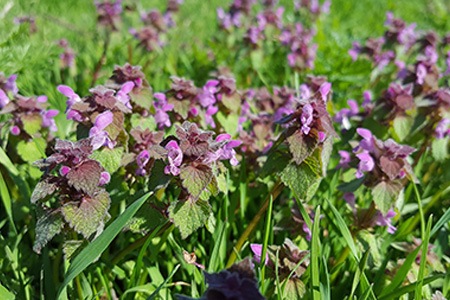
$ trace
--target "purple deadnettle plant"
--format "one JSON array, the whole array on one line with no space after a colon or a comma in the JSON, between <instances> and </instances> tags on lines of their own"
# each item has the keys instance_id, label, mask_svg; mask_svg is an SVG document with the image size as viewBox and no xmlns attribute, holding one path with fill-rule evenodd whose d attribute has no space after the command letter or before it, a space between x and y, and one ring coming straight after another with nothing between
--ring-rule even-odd
<instances>
[{"instance_id":1,"label":"purple deadnettle plant","mask_svg":"<svg viewBox=\"0 0 450 300\"><path fill-rule=\"evenodd\" d=\"M75 142L56 140L53 154L35 163L44 173L34 190L31 197L31 202L37 205L37 219L36 238L33 250L39 253L44 246L56 235L61 232L66 234L72 231L80 234L87 239L93 234L101 232L105 221L109 218L108 210L110 203L110 198L103 186L109 182L110 176L98 161L89 158L93 151L91 139L86 139ZM54 197L57 201L47 201Z\"/></svg>"}]
</instances>

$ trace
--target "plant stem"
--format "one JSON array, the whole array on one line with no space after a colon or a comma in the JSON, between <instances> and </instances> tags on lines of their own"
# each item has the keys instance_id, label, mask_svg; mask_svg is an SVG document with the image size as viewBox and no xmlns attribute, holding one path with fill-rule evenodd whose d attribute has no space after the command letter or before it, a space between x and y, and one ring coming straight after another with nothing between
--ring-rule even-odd
<instances>
[{"instance_id":1,"label":"plant stem","mask_svg":"<svg viewBox=\"0 0 450 300\"><path fill-rule=\"evenodd\" d=\"M271 197L275 200L279 195L284 187L284 186L279 180L273 187L271 192L266 196L265 200L260 209L249 224L238 240L228 260L226 267L227 268L231 267L237 258L237 254L241 249L243 245L255 228L264 214L269 205Z\"/></svg>"}]
</instances>

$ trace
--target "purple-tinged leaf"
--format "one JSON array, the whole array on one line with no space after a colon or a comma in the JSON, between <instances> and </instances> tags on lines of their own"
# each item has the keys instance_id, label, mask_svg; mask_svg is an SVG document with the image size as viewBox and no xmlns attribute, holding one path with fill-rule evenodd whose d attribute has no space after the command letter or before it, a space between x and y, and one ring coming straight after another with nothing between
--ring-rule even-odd
<instances>
[{"instance_id":1,"label":"purple-tinged leaf","mask_svg":"<svg viewBox=\"0 0 450 300\"><path fill-rule=\"evenodd\" d=\"M73 168L71 170L67 175L69 185L73 186L73 187L79 191L83 191L89 195L93 195L97 191L99 190L98 185L100 179L101 173L103 170L99 162L92 160L87 160L80 165Z\"/></svg>"},{"instance_id":2,"label":"purple-tinged leaf","mask_svg":"<svg viewBox=\"0 0 450 300\"><path fill-rule=\"evenodd\" d=\"M213 177L213 173L210 167L206 165L201 164L199 165L192 165L182 166L180 172L180 179L181 177L183 187L186 188L189 193L194 200L198 198L203 191L207 188Z\"/></svg>"},{"instance_id":3,"label":"purple-tinged leaf","mask_svg":"<svg viewBox=\"0 0 450 300\"><path fill-rule=\"evenodd\" d=\"M49 195L53 194L53 192L57 189L57 185L54 181L55 177L46 177L46 178L38 182L34 189L30 199L31 203L35 203L40 200L43 199Z\"/></svg>"},{"instance_id":4,"label":"purple-tinged leaf","mask_svg":"<svg viewBox=\"0 0 450 300\"><path fill-rule=\"evenodd\" d=\"M65 204L61 209L64 218L75 231L81 234L86 238L88 238L94 233L103 229L105 219L108 217L108 211L110 204L110 199L109 195L106 191L102 190L91 196L84 196L80 202L70 202Z\"/></svg>"},{"instance_id":5,"label":"purple-tinged leaf","mask_svg":"<svg viewBox=\"0 0 450 300\"><path fill-rule=\"evenodd\" d=\"M380 167L383 172L388 176L390 180L393 180L399 177L401 171L403 167L403 163L402 159L392 160L385 156L381 156L383 157L380 157Z\"/></svg>"},{"instance_id":6,"label":"purple-tinged leaf","mask_svg":"<svg viewBox=\"0 0 450 300\"><path fill-rule=\"evenodd\" d=\"M293 156L294 161L298 164L301 164L306 158L312 154L317 147L319 142L314 135L312 136L304 135L301 130L297 130L294 134L288 137L287 140L289 144L289 148L290 152Z\"/></svg>"}]
</instances>

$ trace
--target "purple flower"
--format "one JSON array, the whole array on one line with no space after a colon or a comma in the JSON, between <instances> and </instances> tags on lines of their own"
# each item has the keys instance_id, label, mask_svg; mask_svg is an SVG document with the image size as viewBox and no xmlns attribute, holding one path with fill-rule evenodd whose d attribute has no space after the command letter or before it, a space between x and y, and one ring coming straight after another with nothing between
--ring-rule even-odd
<instances>
[{"instance_id":1,"label":"purple flower","mask_svg":"<svg viewBox=\"0 0 450 300\"><path fill-rule=\"evenodd\" d=\"M174 107L172 104L168 104L167 102L166 95L162 93L156 93L155 92L154 97L157 101L154 102L154 106L156 111L154 116L155 120L158 125L158 128L162 129L165 125L165 127L170 127L171 125L170 117L167 113L168 111L172 111Z\"/></svg>"},{"instance_id":2,"label":"purple flower","mask_svg":"<svg viewBox=\"0 0 450 300\"><path fill-rule=\"evenodd\" d=\"M372 157L369 153L365 152L363 152L356 155L360 160L356 174L356 178L360 178L364 176L363 172L369 172L373 170L375 165L375 163Z\"/></svg>"},{"instance_id":3,"label":"purple flower","mask_svg":"<svg viewBox=\"0 0 450 300\"><path fill-rule=\"evenodd\" d=\"M262 254L263 246L262 244L250 244L251 251L254 253L254 259L257 263L261 263L261 258ZM266 253L266 257L264 263L266 265L270 264L269 263L269 255L270 254Z\"/></svg>"},{"instance_id":4,"label":"purple flower","mask_svg":"<svg viewBox=\"0 0 450 300\"><path fill-rule=\"evenodd\" d=\"M21 131L19 127L17 126L12 126L10 130L11 134L16 136L20 134Z\"/></svg>"},{"instance_id":5,"label":"purple flower","mask_svg":"<svg viewBox=\"0 0 450 300\"><path fill-rule=\"evenodd\" d=\"M202 90L197 96L198 100L203 107L208 107L216 103L215 93L217 93L218 89L217 87L219 83L219 81L215 80L208 80Z\"/></svg>"},{"instance_id":6,"label":"purple flower","mask_svg":"<svg viewBox=\"0 0 450 300\"><path fill-rule=\"evenodd\" d=\"M212 117L214 115L218 112L218 107L212 105L208 107L205 113L205 120L206 124L211 126L213 128L217 127L216 126L214 121Z\"/></svg>"},{"instance_id":7,"label":"purple flower","mask_svg":"<svg viewBox=\"0 0 450 300\"><path fill-rule=\"evenodd\" d=\"M130 97L128 95L133 89L135 85L134 82L130 81L128 81L122 85L120 89L117 93L116 96L118 100L124 104L127 108L132 109L130 101Z\"/></svg>"},{"instance_id":8,"label":"purple flower","mask_svg":"<svg viewBox=\"0 0 450 300\"><path fill-rule=\"evenodd\" d=\"M349 164L351 160L350 155L350 153L346 151L342 150L338 151L338 152L341 158L337 167L337 168L341 168L346 169L350 167Z\"/></svg>"},{"instance_id":9,"label":"purple flower","mask_svg":"<svg viewBox=\"0 0 450 300\"><path fill-rule=\"evenodd\" d=\"M51 109L47 111L41 111L42 121L42 126L45 127L49 128L49 130L54 132L57 131L57 127L54 119L53 119L59 112L60 111L53 109Z\"/></svg>"},{"instance_id":10,"label":"purple flower","mask_svg":"<svg viewBox=\"0 0 450 300\"><path fill-rule=\"evenodd\" d=\"M110 148L114 148L114 144L109 137L109 133L103 130L113 122L114 114L110 111L105 111L97 116L94 123L94 126L90 129L89 136L91 139L91 144L94 150L98 149L106 144Z\"/></svg>"},{"instance_id":11,"label":"purple flower","mask_svg":"<svg viewBox=\"0 0 450 300\"><path fill-rule=\"evenodd\" d=\"M10 101L8 97L5 92L1 89L0 90L0 109L1 109L7 105Z\"/></svg>"},{"instance_id":12,"label":"purple flower","mask_svg":"<svg viewBox=\"0 0 450 300\"><path fill-rule=\"evenodd\" d=\"M183 159L183 154L178 144L175 140L171 140L165 147L166 150L168 150L168 157L169 165L165 167L164 172L166 174L171 174L175 176L179 175L180 171L180 167Z\"/></svg>"},{"instance_id":13,"label":"purple flower","mask_svg":"<svg viewBox=\"0 0 450 300\"><path fill-rule=\"evenodd\" d=\"M327 101L328 94L330 93L332 85L328 82L325 82L320 86L319 91L322 97L323 101Z\"/></svg>"},{"instance_id":14,"label":"purple flower","mask_svg":"<svg viewBox=\"0 0 450 300\"><path fill-rule=\"evenodd\" d=\"M231 136L228 134L219 134L216 138L215 142L225 142L225 144L214 153L215 160L230 160L231 166L235 166L239 163L236 157L236 153L234 149L233 148L240 146L242 143L242 141L236 140L231 140Z\"/></svg>"},{"instance_id":15,"label":"purple flower","mask_svg":"<svg viewBox=\"0 0 450 300\"><path fill-rule=\"evenodd\" d=\"M67 166L63 166L65 165L61 166L60 170L59 172L61 176L66 176L71 170L71 168Z\"/></svg>"},{"instance_id":16,"label":"purple flower","mask_svg":"<svg viewBox=\"0 0 450 300\"><path fill-rule=\"evenodd\" d=\"M420 63L419 63L416 68L416 82L421 85L424 83L424 80L427 74L427 69L424 64Z\"/></svg>"},{"instance_id":17,"label":"purple flower","mask_svg":"<svg viewBox=\"0 0 450 300\"><path fill-rule=\"evenodd\" d=\"M303 106L302 113L300 119L302 126L301 131L302 129L303 134L308 135L311 129L310 125L312 124L313 118L313 108L310 104L306 104Z\"/></svg>"},{"instance_id":18,"label":"purple flower","mask_svg":"<svg viewBox=\"0 0 450 300\"><path fill-rule=\"evenodd\" d=\"M143 150L137 155L136 160L138 167L137 171L136 169L136 174L142 176L146 175L147 171L145 170L145 166L146 166L150 159L150 155L148 151L147 150Z\"/></svg>"},{"instance_id":19,"label":"purple flower","mask_svg":"<svg viewBox=\"0 0 450 300\"><path fill-rule=\"evenodd\" d=\"M102 171L100 176L99 183L99 184L97 185L102 186L109 183L111 178L111 176L108 172L104 171Z\"/></svg>"},{"instance_id":20,"label":"purple flower","mask_svg":"<svg viewBox=\"0 0 450 300\"><path fill-rule=\"evenodd\" d=\"M348 53L351 57L353 61L355 61L357 60L359 55L361 54L362 50L362 49L361 45L357 42L353 42L352 48L348 51Z\"/></svg>"},{"instance_id":21,"label":"purple flower","mask_svg":"<svg viewBox=\"0 0 450 300\"><path fill-rule=\"evenodd\" d=\"M379 226L386 226L388 227L387 231L391 234L394 234L396 230L396 226L395 228L391 223L391 219L394 217L395 217L396 214L392 209L388 211L385 216L379 211L377 211L376 217L375 224Z\"/></svg>"},{"instance_id":22,"label":"purple flower","mask_svg":"<svg viewBox=\"0 0 450 300\"><path fill-rule=\"evenodd\" d=\"M450 131L449 127L450 123L450 119L446 118L443 118L438 124L435 130L435 135L437 139L441 139L445 137L450 135Z\"/></svg>"},{"instance_id":23,"label":"purple flower","mask_svg":"<svg viewBox=\"0 0 450 300\"><path fill-rule=\"evenodd\" d=\"M81 98L73 91L73 89L68 86L63 85L59 85L57 88L58 91L68 98L66 103L67 107L66 109L67 119L71 119L76 121L81 122L83 119L81 115L78 111L74 110L71 109L72 105L77 102L81 102Z\"/></svg>"},{"instance_id":24,"label":"purple flower","mask_svg":"<svg viewBox=\"0 0 450 300\"><path fill-rule=\"evenodd\" d=\"M344 193L343 197L346 202L353 208L351 209L355 209L355 197L354 193L349 192L345 192L347 193Z\"/></svg>"}]
</instances>

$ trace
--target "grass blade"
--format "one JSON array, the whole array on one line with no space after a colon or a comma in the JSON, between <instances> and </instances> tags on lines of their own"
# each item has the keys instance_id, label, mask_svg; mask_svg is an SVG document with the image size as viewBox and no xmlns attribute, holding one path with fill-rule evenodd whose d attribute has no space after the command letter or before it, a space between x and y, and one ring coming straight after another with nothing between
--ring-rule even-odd
<instances>
[{"instance_id":1,"label":"grass blade","mask_svg":"<svg viewBox=\"0 0 450 300\"><path fill-rule=\"evenodd\" d=\"M443 226L450 221L450 209L447 209L443 216L436 222L431 231L430 237L436 234L440 229Z\"/></svg>"},{"instance_id":2,"label":"grass blade","mask_svg":"<svg viewBox=\"0 0 450 300\"><path fill-rule=\"evenodd\" d=\"M170 275L165 279L163 283L161 283L158 287L147 299L147 300L151 300L155 298L159 292L167 283L174 275L180 267L181 265L179 264L175 266L175 267L172 271Z\"/></svg>"},{"instance_id":3,"label":"grass blade","mask_svg":"<svg viewBox=\"0 0 450 300\"><path fill-rule=\"evenodd\" d=\"M417 247L414 251L409 254L400 268L397 272L392 281L391 284L384 288L381 294L380 293L380 297L382 297L392 292L403 283L408 273L411 269L412 264L414 263L418 253L420 251L420 247Z\"/></svg>"},{"instance_id":4,"label":"grass blade","mask_svg":"<svg viewBox=\"0 0 450 300\"><path fill-rule=\"evenodd\" d=\"M312 299L317 300L321 299L320 288L319 264L320 248L319 228L320 218L320 206L318 206L316 210L315 215L314 221L312 229L311 248L311 266L310 264L311 270L311 283Z\"/></svg>"},{"instance_id":5,"label":"grass blade","mask_svg":"<svg viewBox=\"0 0 450 300\"><path fill-rule=\"evenodd\" d=\"M272 219L273 202L273 198L271 195L269 202L269 207L267 212L266 221L265 231L263 245L261 256L260 264L261 268L261 286L265 287L264 286L265 272L266 256L271 229Z\"/></svg>"},{"instance_id":6,"label":"grass blade","mask_svg":"<svg viewBox=\"0 0 450 300\"><path fill-rule=\"evenodd\" d=\"M419 283L416 280L416 282L406 286L396 289L392 292L382 297L378 298L378 300L399 299L399 297L405 294L413 292L416 288ZM427 277L423 279L422 286L429 284L434 281L438 279L442 278L446 276L446 274L437 274L439 275L435 275Z\"/></svg>"},{"instance_id":7,"label":"grass blade","mask_svg":"<svg viewBox=\"0 0 450 300\"><path fill-rule=\"evenodd\" d=\"M430 215L425 233L422 240L422 251L420 264L418 276L417 281L418 283L416 287L415 294L415 299L422 299L422 290L425 271L427 261L427 257L429 241L432 223L432 215Z\"/></svg>"},{"instance_id":8,"label":"grass blade","mask_svg":"<svg viewBox=\"0 0 450 300\"><path fill-rule=\"evenodd\" d=\"M7 155L1 147L0 148L0 164L4 165L10 173L16 176L19 175L19 171L18 170L11 161Z\"/></svg>"},{"instance_id":9,"label":"grass blade","mask_svg":"<svg viewBox=\"0 0 450 300\"><path fill-rule=\"evenodd\" d=\"M137 200L132 204L115 220L93 241L85 248L80 252L78 256L74 259L66 273L64 280L58 291L57 298L61 295L71 281L79 274L98 258L120 232L127 223L144 203L154 192L149 192Z\"/></svg>"},{"instance_id":10,"label":"grass blade","mask_svg":"<svg viewBox=\"0 0 450 300\"><path fill-rule=\"evenodd\" d=\"M336 220L336 224L340 231L354 257L359 260L359 255L355 244L352 236L344 220L341 215L331 202L327 199L327 203L329 204L332 211L335 216Z\"/></svg>"},{"instance_id":11,"label":"grass blade","mask_svg":"<svg viewBox=\"0 0 450 300\"><path fill-rule=\"evenodd\" d=\"M12 203L10 195L7 187L1 172L0 173L0 195L2 199L3 204L5 208L6 213L10 222L11 227L16 234L18 233L17 232L13 218L12 207Z\"/></svg>"}]
</instances>

